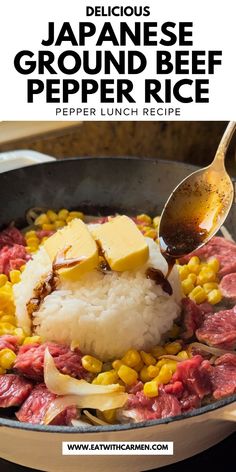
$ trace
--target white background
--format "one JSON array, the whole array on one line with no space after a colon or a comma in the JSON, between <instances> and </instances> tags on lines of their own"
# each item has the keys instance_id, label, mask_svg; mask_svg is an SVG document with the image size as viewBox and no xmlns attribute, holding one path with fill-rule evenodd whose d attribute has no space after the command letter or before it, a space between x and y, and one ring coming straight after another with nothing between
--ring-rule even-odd
<instances>
[{"instance_id":1,"label":"white background","mask_svg":"<svg viewBox=\"0 0 236 472\"><path fill-rule=\"evenodd\" d=\"M235 2L230 0L224 2L216 0L165 0L161 1L151 0L90 1L86 0L51 0L36 2L29 0L7 0L2 8L3 12L1 19L1 55L0 120L7 120L118 120L236 120L236 114L235 107L236 103L235 32ZM216 66L214 75L177 76L173 74L159 77L155 75L154 61L156 49L161 47L136 47L147 56L148 66L142 74L128 77L120 76L115 73L110 77L101 74L94 76L88 76L84 73L71 76L61 74L56 76L50 74L41 76L34 72L30 75L21 75L14 68L13 62L16 54L23 49L28 49L36 53L40 49L51 50L57 55L64 50L72 49L80 53L82 49L65 42L61 47L46 47L41 45L42 39L47 39L48 21L56 22L58 33L64 21L69 21L76 36L79 22L84 21L95 22L98 33L105 21L110 21L117 32L120 21L127 21L130 26L136 21L157 22L159 26L166 21L180 22L189 21L194 22L193 33L193 46L182 47L176 46L164 48L171 52L176 49L211 50L223 50L222 66ZM127 78L133 79L135 88L133 94L137 104L99 104L99 93L90 97L89 104L80 104L80 93L71 97L69 104L46 104L45 93L37 95L33 104L27 104L27 79L38 79L52 78L71 79L91 78L97 80L101 78ZM149 106L155 108L181 108L181 116L156 116L142 117L142 108L146 106L144 102L144 78L151 78L163 80L170 77L173 82L185 78L192 79L201 78L210 80L210 104L182 104L174 100L169 104L161 104L153 103ZM151 7L151 15L147 17L86 17L85 10L86 5L96 6L121 5L125 6L146 5ZM96 107L96 117L79 115L65 116L56 116L55 111L57 107L74 108L83 108ZM131 107L139 109L139 116L101 116L100 109ZM88 40L85 49L95 50L95 37ZM125 48L108 46L113 51ZM131 42L126 48L135 49ZM109 48L105 44L104 49Z\"/></svg>"}]
</instances>

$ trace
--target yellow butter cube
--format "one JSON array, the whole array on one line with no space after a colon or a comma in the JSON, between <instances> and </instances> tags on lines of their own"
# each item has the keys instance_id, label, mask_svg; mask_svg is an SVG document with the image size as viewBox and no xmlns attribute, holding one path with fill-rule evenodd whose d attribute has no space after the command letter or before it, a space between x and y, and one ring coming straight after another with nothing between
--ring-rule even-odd
<instances>
[{"instance_id":1,"label":"yellow butter cube","mask_svg":"<svg viewBox=\"0 0 236 472\"><path fill-rule=\"evenodd\" d=\"M148 260L149 252L147 244L144 237L131 219L124 215L113 218L108 222L96 227L93 231L93 235L103 250L105 255L105 257L112 270L119 271L123 271L132 270L144 264Z\"/></svg>"},{"instance_id":2,"label":"yellow butter cube","mask_svg":"<svg viewBox=\"0 0 236 472\"><path fill-rule=\"evenodd\" d=\"M68 225L58 231L44 242L44 246L52 262L54 261L57 254L69 248L65 255L65 259L78 259L78 263L72 267L68 268L62 268L58 271L60 275L71 280L76 280L83 274L95 268L98 264L98 251L96 243L92 237L85 224L79 219L73 219Z\"/></svg>"}]
</instances>

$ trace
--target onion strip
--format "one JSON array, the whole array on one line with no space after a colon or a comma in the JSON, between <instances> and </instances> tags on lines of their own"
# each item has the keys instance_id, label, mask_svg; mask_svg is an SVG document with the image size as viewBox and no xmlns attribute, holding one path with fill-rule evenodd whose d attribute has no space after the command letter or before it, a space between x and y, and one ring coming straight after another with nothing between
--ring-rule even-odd
<instances>
[{"instance_id":1,"label":"onion strip","mask_svg":"<svg viewBox=\"0 0 236 472\"><path fill-rule=\"evenodd\" d=\"M189 345L190 350L191 348L195 348L209 353L213 355L218 357L225 354L231 354L236 355L236 352L234 351L227 350L218 348L216 348L206 345L202 343L196 342L194 342Z\"/></svg>"},{"instance_id":2,"label":"onion strip","mask_svg":"<svg viewBox=\"0 0 236 472\"><path fill-rule=\"evenodd\" d=\"M159 355L158 360L161 359L166 359L164 358L172 360L179 362L183 361L184 359L179 358L175 355L173 355L165 354L160 356Z\"/></svg>"},{"instance_id":3,"label":"onion strip","mask_svg":"<svg viewBox=\"0 0 236 472\"><path fill-rule=\"evenodd\" d=\"M92 415L89 411L85 410L84 409L83 414L95 425L99 425L103 426L108 425L110 424L102 420L94 415Z\"/></svg>"}]
</instances>

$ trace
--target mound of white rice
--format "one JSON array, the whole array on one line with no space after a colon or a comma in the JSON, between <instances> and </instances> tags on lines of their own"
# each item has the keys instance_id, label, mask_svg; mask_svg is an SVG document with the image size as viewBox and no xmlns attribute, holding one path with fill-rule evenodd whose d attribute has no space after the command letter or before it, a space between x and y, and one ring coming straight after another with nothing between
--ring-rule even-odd
<instances>
[{"instance_id":1,"label":"mound of white rice","mask_svg":"<svg viewBox=\"0 0 236 472\"><path fill-rule=\"evenodd\" d=\"M181 289L177 269L173 269L170 279L174 292L172 296L167 295L154 281L146 278L145 273L147 266L157 267L165 273L167 268L166 263L160 253L157 244L147 237L150 253L148 264L138 271L119 273L110 272L105 275L97 271L86 274L80 281L72 283L63 282L58 289L45 298L38 312L35 312L33 322L36 333L40 335L45 339L70 345L71 341L78 342L83 353L88 353L96 356L104 360L119 358L131 347L145 350L159 343L163 334L170 329L180 310ZM21 283L14 285L14 291L18 324L29 333L31 323L26 310L26 303L33 295L33 290L42 275L46 273L51 267L50 261L45 250L41 248L27 265L23 273Z\"/></svg>"}]
</instances>

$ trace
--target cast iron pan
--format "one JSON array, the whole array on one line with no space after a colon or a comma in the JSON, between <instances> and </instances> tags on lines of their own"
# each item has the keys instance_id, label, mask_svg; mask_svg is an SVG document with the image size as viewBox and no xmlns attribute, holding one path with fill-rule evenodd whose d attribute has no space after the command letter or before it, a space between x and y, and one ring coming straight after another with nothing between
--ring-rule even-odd
<instances>
[{"instance_id":1,"label":"cast iron pan","mask_svg":"<svg viewBox=\"0 0 236 472\"><path fill-rule=\"evenodd\" d=\"M186 176L195 170L195 166L181 163L140 158L74 158L27 167L0 174L0 200L1 204L0 227L3 227L13 220L19 226L25 226L25 212L33 207L80 209L89 214L110 214L116 211L132 215L144 212L154 216L160 214L164 204L174 187ZM0 424L22 429L73 432L74 428L69 427L33 425L15 421L6 411L4 415L0 413ZM182 416L177 417L145 422L133 425L112 425L108 427L94 427L92 431L119 430L142 427L180 420ZM224 406L236 400L236 395L234 395L195 410L185 415L186 417L199 415ZM227 227L236 240L236 204L234 203L226 222Z\"/></svg>"}]
</instances>

